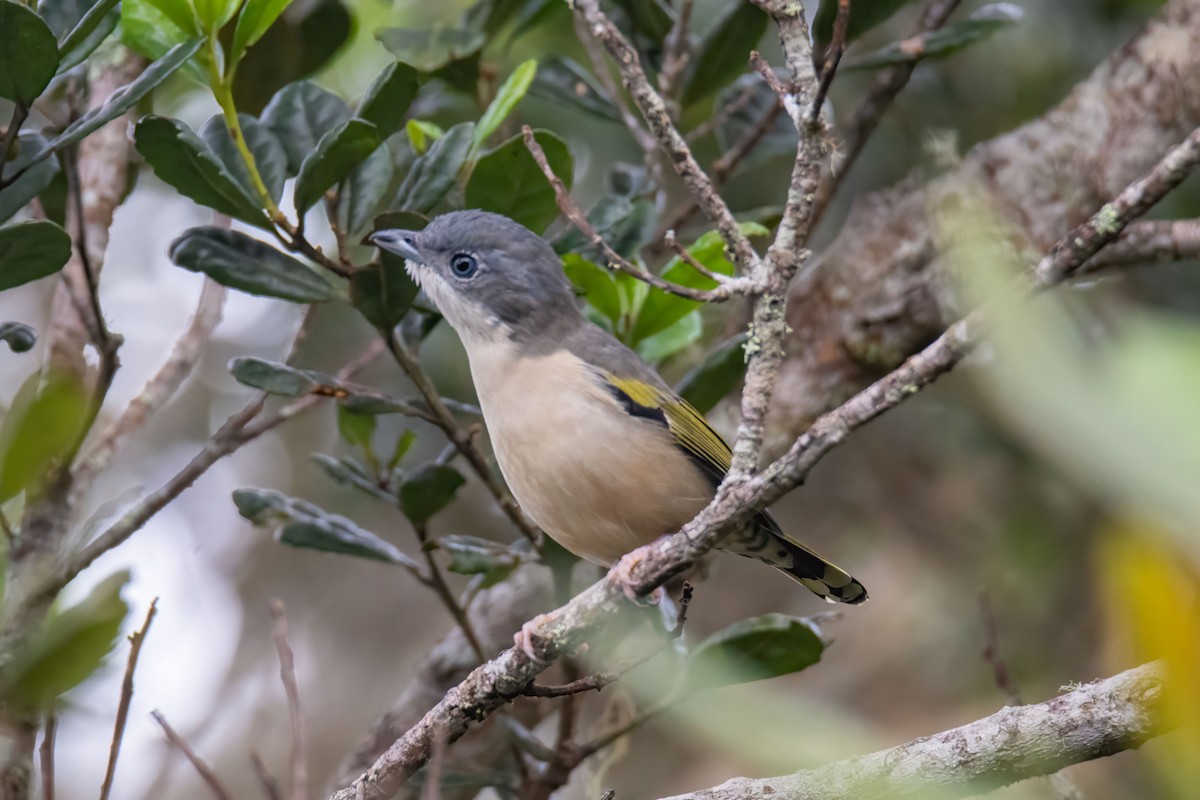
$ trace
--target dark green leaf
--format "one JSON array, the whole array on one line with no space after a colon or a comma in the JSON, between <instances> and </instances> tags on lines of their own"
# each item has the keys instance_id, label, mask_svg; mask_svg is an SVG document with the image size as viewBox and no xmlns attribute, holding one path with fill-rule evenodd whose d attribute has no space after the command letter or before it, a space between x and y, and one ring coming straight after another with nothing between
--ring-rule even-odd
<instances>
[{"instance_id":1,"label":"dark green leaf","mask_svg":"<svg viewBox=\"0 0 1200 800\"><path fill-rule=\"evenodd\" d=\"M842 63L842 69L872 69L906 63L912 63L925 58L944 57L990 36L1019 22L1024 13L1020 7L1009 3L998 3L979 8L964 21L946 26L930 33L925 37L924 46L918 51L908 46L906 42L895 42L872 52L846 59Z\"/></svg>"},{"instance_id":2,"label":"dark green leaf","mask_svg":"<svg viewBox=\"0 0 1200 800\"><path fill-rule=\"evenodd\" d=\"M183 195L202 205L268 229L270 224L258 201L244 189L236 177L228 170L217 156L199 137L180 121L152 115L143 118L135 128L135 144L160 179L176 188Z\"/></svg>"},{"instance_id":3,"label":"dark green leaf","mask_svg":"<svg viewBox=\"0 0 1200 800\"><path fill-rule=\"evenodd\" d=\"M465 122L454 126L425 153L414 161L400 188L396 208L400 210L427 213L436 205L455 183L469 153L472 139L473 123Z\"/></svg>"},{"instance_id":4,"label":"dark green leaf","mask_svg":"<svg viewBox=\"0 0 1200 800\"><path fill-rule=\"evenodd\" d=\"M632 200L626 197L607 196L600 199L587 213L587 219L615 251L626 257L632 256L650 239L656 222L656 214L653 203L643 198ZM572 227L552 241L555 249L558 253L577 252L594 261L603 261L603 254L593 247L577 228Z\"/></svg>"},{"instance_id":5,"label":"dark green leaf","mask_svg":"<svg viewBox=\"0 0 1200 800\"><path fill-rule=\"evenodd\" d=\"M169 254L175 264L191 271L204 273L222 285L252 294L278 298L298 303L316 303L346 298L344 293L322 273L260 241L254 239L241 232L212 227L191 228L172 243Z\"/></svg>"},{"instance_id":6,"label":"dark green leaf","mask_svg":"<svg viewBox=\"0 0 1200 800\"><path fill-rule=\"evenodd\" d=\"M289 397L299 397L309 394L321 384L320 377L279 362L274 362L254 357L237 357L230 361L228 367L230 372L239 383L271 394Z\"/></svg>"},{"instance_id":7,"label":"dark green leaf","mask_svg":"<svg viewBox=\"0 0 1200 800\"><path fill-rule=\"evenodd\" d=\"M381 72L370 85L359 106L356 116L375 125L381 137L385 138L396 132L401 126L404 116L416 95L419 88L419 73L412 67L402 62L393 62Z\"/></svg>"},{"instance_id":8,"label":"dark green leaf","mask_svg":"<svg viewBox=\"0 0 1200 800\"><path fill-rule=\"evenodd\" d=\"M293 0L246 0L238 19L235 29L229 58L231 63L236 64L240 61L246 50L260 39L290 4Z\"/></svg>"},{"instance_id":9,"label":"dark green leaf","mask_svg":"<svg viewBox=\"0 0 1200 800\"><path fill-rule=\"evenodd\" d=\"M738 622L714 634L702 642L693 650L690 660L690 685L693 690L702 690L771 678L800 671L818 662L826 645L815 623L806 619L772 613Z\"/></svg>"},{"instance_id":10,"label":"dark green leaf","mask_svg":"<svg viewBox=\"0 0 1200 800\"><path fill-rule=\"evenodd\" d=\"M464 59L480 50L486 41L483 31L447 26L437 26L423 29L405 28L385 28L375 31L375 37L395 58L424 72L433 72L453 62Z\"/></svg>"},{"instance_id":11,"label":"dark green leaf","mask_svg":"<svg viewBox=\"0 0 1200 800\"><path fill-rule=\"evenodd\" d=\"M0 323L0 341L6 342L12 352L17 353L27 352L35 345L37 337L36 331L30 326L23 323L13 322Z\"/></svg>"},{"instance_id":12,"label":"dark green leaf","mask_svg":"<svg viewBox=\"0 0 1200 800\"><path fill-rule=\"evenodd\" d=\"M399 495L401 509L415 527L423 527L428 520L452 502L459 488L465 484L465 478L453 467L429 463L424 465L407 475L400 488Z\"/></svg>"},{"instance_id":13,"label":"dark green leaf","mask_svg":"<svg viewBox=\"0 0 1200 800\"><path fill-rule=\"evenodd\" d=\"M746 366L744 346L748 334L742 333L727 339L712 349L705 358L684 376L675 387L677 393L702 414L707 413L722 399L731 393L744 377Z\"/></svg>"},{"instance_id":14,"label":"dark green leaf","mask_svg":"<svg viewBox=\"0 0 1200 800\"><path fill-rule=\"evenodd\" d=\"M79 376L63 371L53 371L44 376L39 372L30 376L18 391L0 425L0 503L6 502L24 490L28 496L38 496L55 469L63 464L77 446L86 423L89 399Z\"/></svg>"},{"instance_id":15,"label":"dark green leaf","mask_svg":"<svg viewBox=\"0 0 1200 800\"><path fill-rule=\"evenodd\" d=\"M121 4L121 17L122 39L126 45L150 58L157 58L202 33L196 21L191 3L186 0L124 0Z\"/></svg>"},{"instance_id":16,"label":"dark green leaf","mask_svg":"<svg viewBox=\"0 0 1200 800\"><path fill-rule=\"evenodd\" d=\"M537 71L537 63L535 59L529 59L517 67L499 89L496 95L476 124L472 136L472 152L477 152L487 140L501 125L527 93Z\"/></svg>"},{"instance_id":17,"label":"dark green leaf","mask_svg":"<svg viewBox=\"0 0 1200 800\"><path fill-rule=\"evenodd\" d=\"M522 561L521 555L500 543L476 537L460 535L448 535L437 538L437 543L449 556L448 570L459 574L484 575L482 589L499 582L508 576Z\"/></svg>"},{"instance_id":18,"label":"dark green leaf","mask_svg":"<svg viewBox=\"0 0 1200 800\"><path fill-rule=\"evenodd\" d=\"M410 307L420 289L408 274L401 258L386 253L380 255L382 259L354 272L350 280L350 301L373 326L381 330L392 330Z\"/></svg>"},{"instance_id":19,"label":"dark green leaf","mask_svg":"<svg viewBox=\"0 0 1200 800\"><path fill-rule=\"evenodd\" d=\"M26 107L31 106L55 75L58 62L58 46L54 34L46 24L34 11L13 0L0 0L0 96Z\"/></svg>"},{"instance_id":20,"label":"dark green leaf","mask_svg":"<svg viewBox=\"0 0 1200 800\"><path fill-rule=\"evenodd\" d=\"M238 114L239 124L248 147L254 159L257 170L273 200L278 202L281 197L287 176L287 157L280 143L272 131L265 125L249 115ZM199 130L199 137L212 151L225 167L239 182L244 191L252 197L255 192L249 170L226 124L222 115L215 115Z\"/></svg>"},{"instance_id":21,"label":"dark green leaf","mask_svg":"<svg viewBox=\"0 0 1200 800\"><path fill-rule=\"evenodd\" d=\"M258 43L251 47L242 58L235 74L233 90L236 107L242 112L258 114L277 92L288 85L312 74L328 62L348 40L351 29L351 15L339 0L317 0L312 3L297 3L290 6L266 32ZM298 160L293 169L298 169Z\"/></svg>"},{"instance_id":22,"label":"dark green leaf","mask_svg":"<svg viewBox=\"0 0 1200 800\"><path fill-rule=\"evenodd\" d=\"M755 49L766 30L768 16L755 5L744 0L726 4L726 11L713 25L701 43L692 62L683 92L683 105L690 105L715 93L747 69L749 52Z\"/></svg>"},{"instance_id":23,"label":"dark green leaf","mask_svg":"<svg viewBox=\"0 0 1200 800\"><path fill-rule=\"evenodd\" d=\"M337 412L337 424L340 436L350 445L361 448L368 453L371 449L371 442L376 426L376 415L356 413L350 410L344 405L339 404Z\"/></svg>"},{"instance_id":24,"label":"dark green leaf","mask_svg":"<svg viewBox=\"0 0 1200 800\"><path fill-rule=\"evenodd\" d=\"M338 208L340 225L350 241L358 241L371 226L373 219L387 203L392 193L395 178L393 160L389 147L386 142L352 171L343 183L340 191Z\"/></svg>"},{"instance_id":25,"label":"dark green leaf","mask_svg":"<svg viewBox=\"0 0 1200 800\"><path fill-rule=\"evenodd\" d=\"M417 569L416 563L392 544L343 517L332 514L310 503L272 490L245 488L233 492L233 500L240 514L258 527L276 528L278 541L291 546L356 556Z\"/></svg>"},{"instance_id":26,"label":"dark green leaf","mask_svg":"<svg viewBox=\"0 0 1200 800\"><path fill-rule=\"evenodd\" d=\"M59 170L58 160L40 157L47 147L46 139L38 134L25 133L20 135L16 144L14 159L8 163L2 174L15 174L20 170L25 170L14 182L0 189L0 222L7 220L23 208L52 182Z\"/></svg>"},{"instance_id":27,"label":"dark green leaf","mask_svg":"<svg viewBox=\"0 0 1200 800\"><path fill-rule=\"evenodd\" d=\"M56 615L51 615L37 633L21 647L0 674L0 692L7 705L28 711L50 711L59 696L81 683L98 669L113 648L129 607L119 595L129 581L129 571L123 570L100 582L84 600Z\"/></svg>"},{"instance_id":28,"label":"dark green leaf","mask_svg":"<svg viewBox=\"0 0 1200 800\"><path fill-rule=\"evenodd\" d=\"M62 73L80 63L110 35L119 21L120 16L117 7L119 0L99 0L93 4L68 33L59 36L59 62L56 73Z\"/></svg>"},{"instance_id":29,"label":"dark green leaf","mask_svg":"<svg viewBox=\"0 0 1200 800\"><path fill-rule=\"evenodd\" d=\"M55 273L65 265L71 254L71 241L69 235L57 224L43 220L16 223L0 229L0 292Z\"/></svg>"},{"instance_id":30,"label":"dark green leaf","mask_svg":"<svg viewBox=\"0 0 1200 800\"><path fill-rule=\"evenodd\" d=\"M590 73L572 59L561 56L551 56L538 67L537 75L529 91L533 95L550 101L561 106L574 106L588 113L610 120L618 120L619 116L616 110L604 96L604 92Z\"/></svg>"},{"instance_id":31,"label":"dark green leaf","mask_svg":"<svg viewBox=\"0 0 1200 800\"><path fill-rule=\"evenodd\" d=\"M344 486L357 489L392 505L396 505L398 501L395 495L381 487L362 464L350 458L338 459L328 455L316 453L311 456L318 467L337 483Z\"/></svg>"},{"instance_id":32,"label":"dark green leaf","mask_svg":"<svg viewBox=\"0 0 1200 800\"><path fill-rule=\"evenodd\" d=\"M525 146L523 136L516 135L479 158L466 185L464 199L466 208L478 208L507 216L540 235L559 214L554 190ZM533 135L545 152L548 163L569 189L572 183L573 160L569 149L564 141L549 131L539 130Z\"/></svg>"},{"instance_id":33,"label":"dark green leaf","mask_svg":"<svg viewBox=\"0 0 1200 800\"><path fill-rule=\"evenodd\" d=\"M351 119L321 137L315 150L308 155L302 163L294 190L294 203L298 212L304 212L317 202L326 191L344 178L382 144L374 125L359 119Z\"/></svg>"},{"instance_id":34,"label":"dark green leaf","mask_svg":"<svg viewBox=\"0 0 1200 800\"><path fill-rule=\"evenodd\" d=\"M661 43L670 31L674 21L673 14L668 6L659 0L616 0L615 4L626 12L635 31L642 35L647 41L655 43Z\"/></svg>"},{"instance_id":35,"label":"dark green leaf","mask_svg":"<svg viewBox=\"0 0 1200 800\"><path fill-rule=\"evenodd\" d=\"M853 41L879 24L885 21L901 8L915 0L861 0L851 3L846 36L848 42ZM821 0L813 25L813 37L818 52L823 52L832 40L832 34L837 12L837 0Z\"/></svg>"},{"instance_id":36,"label":"dark green leaf","mask_svg":"<svg viewBox=\"0 0 1200 800\"><path fill-rule=\"evenodd\" d=\"M288 158L289 168L293 174L298 174L307 156L315 150L322 138L350 119L350 112L343 99L308 81L298 81L283 88L276 94L261 115L262 122L272 130L283 146Z\"/></svg>"},{"instance_id":37,"label":"dark green leaf","mask_svg":"<svg viewBox=\"0 0 1200 800\"><path fill-rule=\"evenodd\" d=\"M794 158L797 138L796 129L786 113L778 113L779 98L759 74L755 73L741 76L718 95L715 108L725 110L715 131L717 141L724 154L751 136L758 135L758 143L738 164L742 169L773 157L786 157L789 161ZM766 115L775 111L775 119L765 133L758 134L757 131ZM786 70L781 68L773 71L782 81L787 82Z\"/></svg>"},{"instance_id":38,"label":"dark green leaf","mask_svg":"<svg viewBox=\"0 0 1200 800\"><path fill-rule=\"evenodd\" d=\"M609 271L574 253L568 253L562 257L564 270L568 278L576 288L580 290L587 303L608 320L611 328L615 328L623 313L621 296L613 277Z\"/></svg>"}]
</instances>

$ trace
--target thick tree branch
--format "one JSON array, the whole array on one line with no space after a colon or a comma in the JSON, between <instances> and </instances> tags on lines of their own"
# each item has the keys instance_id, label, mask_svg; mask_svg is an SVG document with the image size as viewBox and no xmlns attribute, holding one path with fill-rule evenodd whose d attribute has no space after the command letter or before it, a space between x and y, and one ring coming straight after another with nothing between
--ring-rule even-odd
<instances>
[{"instance_id":1,"label":"thick tree branch","mask_svg":"<svg viewBox=\"0 0 1200 800\"><path fill-rule=\"evenodd\" d=\"M1160 708L1162 697L1162 670L1155 664L1148 664L1079 688L1041 704L1003 708L992 716L893 748L776 778L731 780L719 786L670 798L676 800L899 800L906 798L935 798L942 800L980 794L1029 777L1053 774L1067 766L1135 748L1169 729Z\"/></svg>"}]
</instances>

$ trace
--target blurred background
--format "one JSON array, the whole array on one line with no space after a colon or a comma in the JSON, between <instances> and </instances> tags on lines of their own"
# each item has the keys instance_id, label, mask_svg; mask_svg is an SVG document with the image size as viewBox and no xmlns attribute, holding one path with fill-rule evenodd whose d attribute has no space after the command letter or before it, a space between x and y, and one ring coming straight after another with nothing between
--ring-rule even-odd
<instances>
[{"instance_id":1,"label":"blurred background","mask_svg":"<svg viewBox=\"0 0 1200 800\"><path fill-rule=\"evenodd\" d=\"M1119 528L1157 523L1115 514L1102 486L1036 444L1012 407L1026 396L980 377L992 363L985 356L856 434L821 463L807 483L773 508L782 526L860 577L875 600L824 625L834 641L821 663L796 675L701 696L636 733L600 781L620 798L648 798L705 786L736 776L787 771L933 733L986 715L1007 702L983 653L990 625L1011 677L1027 702L1052 697L1062 686L1111 674L1141 661L1118 632L1106 600L1103 548L1096 545ZM293 420L221 462L121 548L84 573L70 588L75 597L120 566L132 569L130 626L138 626L152 598L159 598L157 620L144 648L114 796L183 799L210 796L194 772L166 743L147 714L158 708L242 798L256 792L249 753L256 751L275 774L286 775L290 725L272 640L268 600L279 597L289 610L314 786L326 786L338 764L406 685L413 666L453 625L432 594L398 570L360 560L281 547L237 515L229 493L241 486L267 487L314 500L415 554L415 538L395 515L332 483L311 463L310 453L345 453L330 405ZM960 152L1049 109L1162 5L1155 0L1022 0L1023 22L947 59L922 64L871 142L820 230L818 245L836 232L850 198L932 168L931 139ZM172 238L211 216L142 170L137 189L117 213L100 295L112 326L127 342L105 413L119 412L152 374L194 307L202 279L171 266L165 253ZM200 366L174 401L144 429L87 498L92 532L179 468L219 423L252 395L230 378L225 364L237 355L279 359L298 317L296 306L232 292ZM748 561L720 555L696 590L686 635L694 640L744 617L774 611L805 616L828 608L784 577ZM58 797L91 797L102 777L124 663L123 644L102 670L68 696L58 731ZM1069 314L1091 326L1151 311L1187 324L1200 308L1200 281L1193 263L1150 266L1073 291ZM453 20L468 3L350 0L350 38L314 80L353 99L391 57L372 36L376 28ZM603 192L603 178L613 162L641 160L624 128L532 96L520 107L520 121L550 127L569 141L576 160L574 195L584 207ZM1086 798L1113 800L1160 796L1152 758L1163 742L1069 770ZM349 308L318 307L297 363L331 372L363 350L373 333ZM473 478L458 501L435 521L435 531L511 541L517 534ZM755 159L729 182L726 195L739 210L777 204L784 193L788 158ZM490 55L502 76L524 59L579 49L568 18L561 14ZM440 325L422 350L424 363L446 397L473 400L465 359L452 331ZM155 107L197 127L217 110L208 94L177 78ZM0 295L0 314L42 327L29 309L48 310L49 280ZM416 429L418 456L433 459L445 443L437 431L401 417L382 417L377 437L390 442L405 426ZM403 396L407 390L393 364L379 359L358 381ZM30 367L25 359L0 356L0 395L6 404ZM871 75L847 72L835 82L831 103L854 105ZM901 37L911 26L911 9L867 35L863 50ZM1177 192L1156 215L1184 218L1200 209L1195 185ZM461 98L428 99L428 118L453 123ZM731 742L737 710L753 710L758 737ZM1033 781L996 797L1052 797L1048 785ZM587 698L589 720L601 714L619 688ZM597 797L584 769L565 796ZM695 26L702 30L719 2L696 4ZM689 366L686 352L663 371L677 377ZM763 50L779 64L773 31L764 38ZM711 415L730 434L730 408Z\"/></svg>"}]
</instances>

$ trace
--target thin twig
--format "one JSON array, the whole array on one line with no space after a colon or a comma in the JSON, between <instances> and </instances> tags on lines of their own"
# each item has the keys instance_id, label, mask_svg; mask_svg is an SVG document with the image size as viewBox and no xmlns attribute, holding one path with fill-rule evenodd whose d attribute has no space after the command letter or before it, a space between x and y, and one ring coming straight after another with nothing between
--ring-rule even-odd
<instances>
[{"instance_id":1,"label":"thin twig","mask_svg":"<svg viewBox=\"0 0 1200 800\"><path fill-rule=\"evenodd\" d=\"M589 674L577 679L560 684L550 685L531 683L520 692L524 696L544 698L566 697L572 695L594 691L598 692L615 682L621 677L621 673L615 672L600 672Z\"/></svg>"},{"instance_id":2,"label":"thin twig","mask_svg":"<svg viewBox=\"0 0 1200 800\"><path fill-rule=\"evenodd\" d=\"M448 745L448 737L443 733L435 738L432 744L430 758L426 773L425 785L421 795L422 800L442 800L441 785L445 755Z\"/></svg>"},{"instance_id":3,"label":"thin twig","mask_svg":"<svg viewBox=\"0 0 1200 800\"><path fill-rule=\"evenodd\" d=\"M1200 258L1200 220L1188 219L1172 221L1140 221L1129 225L1116 240L1102 249L1082 267L1079 274L1090 274L1107 268Z\"/></svg>"},{"instance_id":4,"label":"thin twig","mask_svg":"<svg viewBox=\"0 0 1200 800\"><path fill-rule=\"evenodd\" d=\"M43 800L55 800L55 765L54 756L57 727L57 716L51 712L46 718L43 728L43 740L39 748L39 765Z\"/></svg>"},{"instance_id":5,"label":"thin twig","mask_svg":"<svg viewBox=\"0 0 1200 800\"><path fill-rule=\"evenodd\" d=\"M129 636L130 650L124 675L118 708L115 720L106 770L98 800L107 800L110 794L115 776L115 772L134 690L134 676L141 649L155 615L158 598L152 600L141 628Z\"/></svg>"},{"instance_id":6,"label":"thin twig","mask_svg":"<svg viewBox=\"0 0 1200 800\"><path fill-rule=\"evenodd\" d=\"M991 669L994 682L1010 705L1022 705L1023 701L1018 688L1010 675L1006 662L1000 653L997 623L988 592L980 591L980 607L984 633L984 645L982 656Z\"/></svg>"},{"instance_id":7,"label":"thin twig","mask_svg":"<svg viewBox=\"0 0 1200 800\"><path fill-rule=\"evenodd\" d=\"M170 725L160 711L154 709L151 713L152 718L160 725L168 741L185 756L218 800L232 800L232 795L228 793L217 776L208 765L192 748Z\"/></svg>"},{"instance_id":8,"label":"thin twig","mask_svg":"<svg viewBox=\"0 0 1200 800\"><path fill-rule=\"evenodd\" d=\"M254 772L267 800L283 800L283 795L278 783L270 773L257 750L250 750L250 756Z\"/></svg>"},{"instance_id":9,"label":"thin twig","mask_svg":"<svg viewBox=\"0 0 1200 800\"><path fill-rule=\"evenodd\" d=\"M718 283L728 280L728 277L714 272L700 262L677 240L674 229L666 231L663 237L663 243L683 262L700 274Z\"/></svg>"},{"instance_id":10,"label":"thin twig","mask_svg":"<svg viewBox=\"0 0 1200 800\"><path fill-rule=\"evenodd\" d=\"M663 279L631 263L612 248L588 220L580 208L574 203L560 178L554 173L543 150L534 137L532 129L527 125L522 128L526 147L555 191L557 203L563 214L581 231L591 244L603 252L609 267L629 274L655 288L683 297L703 302L723 302L736 294L751 293L753 289L751 282L722 276L718 287L711 290L703 290L679 285Z\"/></svg>"},{"instance_id":11,"label":"thin twig","mask_svg":"<svg viewBox=\"0 0 1200 800\"><path fill-rule=\"evenodd\" d=\"M676 15L676 19L664 42L664 54L661 69L658 76L659 89L663 96L674 99L677 92L681 86L680 79L690 59L689 46L689 29L694 0L681 0Z\"/></svg>"},{"instance_id":12,"label":"thin twig","mask_svg":"<svg viewBox=\"0 0 1200 800\"><path fill-rule=\"evenodd\" d=\"M462 631L470 646L481 664L487 660L488 656L465 610L448 586L441 568L434 555L434 548L429 541L427 531L424 526L415 526L416 534L420 544L420 549L426 561L428 569L428 578L426 582L436 593Z\"/></svg>"},{"instance_id":13,"label":"thin twig","mask_svg":"<svg viewBox=\"0 0 1200 800\"><path fill-rule=\"evenodd\" d=\"M308 800L308 773L306 755L306 733L295 669L294 654L288 642L288 626L286 609L282 601L275 599L270 602L269 607L273 623L273 638L280 665L280 677L288 702L292 734L291 757L291 800Z\"/></svg>"},{"instance_id":14,"label":"thin twig","mask_svg":"<svg viewBox=\"0 0 1200 800\"><path fill-rule=\"evenodd\" d=\"M809 111L808 120L810 125L815 125L821 113L824 102L837 71L838 65L845 51L847 30L850 10L850 0L837 0L837 10L833 30L832 40L826 53L820 74L820 80L817 92Z\"/></svg>"}]
</instances>

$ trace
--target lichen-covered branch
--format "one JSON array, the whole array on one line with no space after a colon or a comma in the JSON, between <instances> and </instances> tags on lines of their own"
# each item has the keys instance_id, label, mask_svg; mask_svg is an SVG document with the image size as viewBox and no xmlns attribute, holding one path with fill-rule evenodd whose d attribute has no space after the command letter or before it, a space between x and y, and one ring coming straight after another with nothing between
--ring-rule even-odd
<instances>
[{"instance_id":1,"label":"lichen-covered branch","mask_svg":"<svg viewBox=\"0 0 1200 800\"><path fill-rule=\"evenodd\" d=\"M1099 758L1139 746L1169 729L1161 710L1163 673L1157 664L1147 664L1079 688L1040 704L1004 708L992 715L963 726L881 751L776 778L754 779L738 778L712 788L673 797L668 800L901 800L905 798L934 798L944 800L980 794L1032 776L1050 775L1070 765Z\"/></svg>"}]
</instances>

